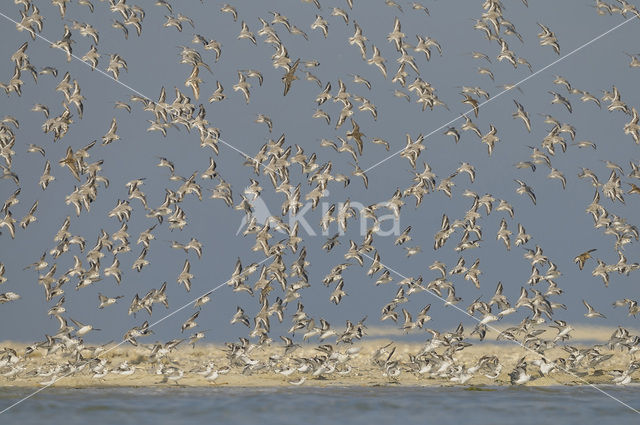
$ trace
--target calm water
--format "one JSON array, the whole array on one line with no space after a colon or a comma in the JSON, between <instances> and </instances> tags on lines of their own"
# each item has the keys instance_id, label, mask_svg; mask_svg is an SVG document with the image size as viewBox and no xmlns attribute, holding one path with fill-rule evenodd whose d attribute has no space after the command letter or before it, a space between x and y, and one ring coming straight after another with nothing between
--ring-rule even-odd
<instances>
[{"instance_id":1,"label":"calm water","mask_svg":"<svg viewBox=\"0 0 640 425\"><path fill-rule=\"evenodd\" d=\"M104 424L151 424L155 425L191 423L206 424L293 424L297 425L326 424L467 424L471 425L528 424L640 424L640 416L607 397L588 387L561 388L492 388L485 391L470 391L463 388L368 388L352 387L313 389L302 387L279 389L181 388L144 389L136 388L94 389L48 389L0 416L0 424L41 424L45 423L93 425ZM640 387L619 388L605 387L605 391L635 407L640 408ZM29 393L25 390L0 389L0 410Z\"/></svg>"}]
</instances>

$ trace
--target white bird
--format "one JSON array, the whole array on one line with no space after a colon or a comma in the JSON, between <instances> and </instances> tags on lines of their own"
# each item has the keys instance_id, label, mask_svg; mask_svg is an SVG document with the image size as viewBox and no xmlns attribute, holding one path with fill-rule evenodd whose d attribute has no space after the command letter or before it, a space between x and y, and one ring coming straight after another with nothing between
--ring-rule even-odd
<instances>
[{"instance_id":1,"label":"white bird","mask_svg":"<svg viewBox=\"0 0 640 425\"><path fill-rule=\"evenodd\" d=\"M83 336L87 334L89 332L93 330L99 331L100 329L93 328L93 326L88 324L83 324L71 318L69 319L78 327L76 330L76 335L79 336Z\"/></svg>"},{"instance_id":2,"label":"white bird","mask_svg":"<svg viewBox=\"0 0 640 425\"><path fill-rule=\"evenodd\" d=\"M109 297L105 296L100 293L98 293L98 295L100 303L98 307L100 309L102 309L107 306L115 304L117 300L123 298L123 296Z\"/></svg>"},{"instance_id":3,"label":"white bird","mask_svg":"<svg viewBox=\"0 0 640 425\"><path fill-rule=\"evenodd\" d=\"M589 304L584 300L583 299L583 303L587 309L587 314L586 312L584 316L588 318L597 318L595 317L602 318L606 318L604 315L598 312Z\"/></svg>"}]
</instances>

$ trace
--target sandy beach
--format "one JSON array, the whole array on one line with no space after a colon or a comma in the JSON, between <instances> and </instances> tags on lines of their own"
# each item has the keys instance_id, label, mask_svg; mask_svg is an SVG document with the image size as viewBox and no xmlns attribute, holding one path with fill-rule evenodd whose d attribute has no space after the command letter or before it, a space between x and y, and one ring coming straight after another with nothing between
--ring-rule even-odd
<instances>
[{"instance_id":1,"label":"sandy beach","mask_svg":"<svg viewBox=\"0 0 640 425\"><path fill-rule=\"evenodd\" d=\"M39 387L51 384L58 387L178 386L208 386L257 387L289 386L304 379L301 385L322 387L333 386L448 386L461 384L449 377L419 371L411 366L410 357L419 352L426 344L419 342L395 342L388 337L377 336L351 345L336 345L333 353L341 353L344 358L337 361L335 371L315 375L310 371L300 371L299 367L304 361L323 354L318 345L303 345L284 356L284 349L281 343L255 348L248 355L253 365L231 363L228 348L222 345L181 345L162 357L151 357L152 344L133 346L124 344L114 348L115 344L104 346L91 357L92 349L83 350L84 363L62 352L46 355L41 348L23 357L27 345L13 342L0 343L0 347L14 349L20 359L9 365L5 364L8 358L6 353L0 371L0 385L7 387ZM626 370L637 355L606 348L606 342L615 328L576 328L571 344L546 350L545 357L548 361L566 360L571 354L562 347L577 349L595 349L606 359L592 367L585 363L575 366L560 366L544 377L533 362L542 356L514 343L470 340L473 344L453 354L453 366L468 369L476 365L483 356L497 356L501 367L496 379L490 379L479 371L463 383L468 386L511 385L509 374L523 357L528 364L527 371L532 378L523 385L538 386L612 384L612 370ZM385 354L378 356L384 359L394 347L393 360L397 361L398 376L390 376L380 364L373 361L375 352L386 345ZM201 373L211 361L214 370L221 371L216 379L207 379ZM173 367L184 373L179 379L165 378L166 370ZM372 334L394 333L393 330L371 329ZM640 371L634 371L631 375L632 382L640 379ZM67 368L72 364L79 370L73 371Z\"/></svg>"}]
</instances>

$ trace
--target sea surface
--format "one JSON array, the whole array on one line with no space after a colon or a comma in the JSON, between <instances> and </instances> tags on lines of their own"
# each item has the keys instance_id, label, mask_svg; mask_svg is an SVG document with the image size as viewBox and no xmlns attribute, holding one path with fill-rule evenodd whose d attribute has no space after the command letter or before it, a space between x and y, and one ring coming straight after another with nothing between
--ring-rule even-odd
<instances>
[{"instance_id":1,"label":"sea surface","mask_svg":"<svg viewBox=\"0 0 640 425\"><path fill-rule=\"evenodd\" d=\"M77 424L88 425L111 424L119 425L130 424L259 424L263 425L360 424L413 424L464 425L587 424L640 424L640 415L590 387L534 388L530 387L470 388L399 387L265 388L127 388L62 389L49 388L0 415L0 424ZM600 387L605 391L635 408L640 409L640 387ZM0 388L0 411L31 392L25 389Z\"/></svg>"}]
</instances>

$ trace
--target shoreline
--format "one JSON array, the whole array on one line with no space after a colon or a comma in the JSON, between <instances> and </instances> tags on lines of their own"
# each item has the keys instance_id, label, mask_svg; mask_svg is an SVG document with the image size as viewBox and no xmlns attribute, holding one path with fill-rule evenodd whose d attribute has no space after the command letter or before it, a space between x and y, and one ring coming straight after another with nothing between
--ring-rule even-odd
<instances>
[{"instance_id":1,"label":"shoreline","mask_svg":"<svg viewBox=\"0 0 640 425\"><path fill-rule=\"evenodd\" d=\"M420 371L410 359L424 347L424 343L404 343L373 339L351 345L336 346L330 356L322 353L321 346L305 345L285 355L282 344L256 348L246 356L232 360L228 348L220 345L203 345L179 347L159 357L150 356L152 345L128 346L123 345L112 350L102 347L102 352L90 353L95 347L82 348L82 357L75 358L66 353L45 354L41 348L24 357L26 344L0 343L0 351L8 347L17 353L10 364L0 364L0 386L7 388L41 388L49 385L61 388L163 388L168 387L185 388L192 387L265 388L302 386L319 388L342 387L437 387L486 388L512 386L512 373L524 358L527 364L524 369L530 380L517 385L541 387L615 385L614 378L618 372L626 370L631 363L640 359L638 354L610 350L602 345L598 346L598 354L604 359L595 364L587 363L569 367L566 359L571 354L561 345L544 351L546 362L558 362L558 368L544 374L536 360L543 357L514 344L508 345L487 342L477 343L451 355L452 364L435 364L434 368L423 367ZM320 370L321 366L308 370L305 366L320 358L331 358L332 370ZM494 358L499 367L490 372L485 367L474 370L485 358ZM640 382L640 370L631 370L629 384ZM571 350L593 350L593 346L577 344L571 346ZM443 358L442 348L429 354L435 359ZM0 358L7 362L7 354ZM458 372L450 372L457 367ZM469 372L469 376L459 374ZM393 360L386 359L390 354Z\"/></svg>"}]
</instances>

